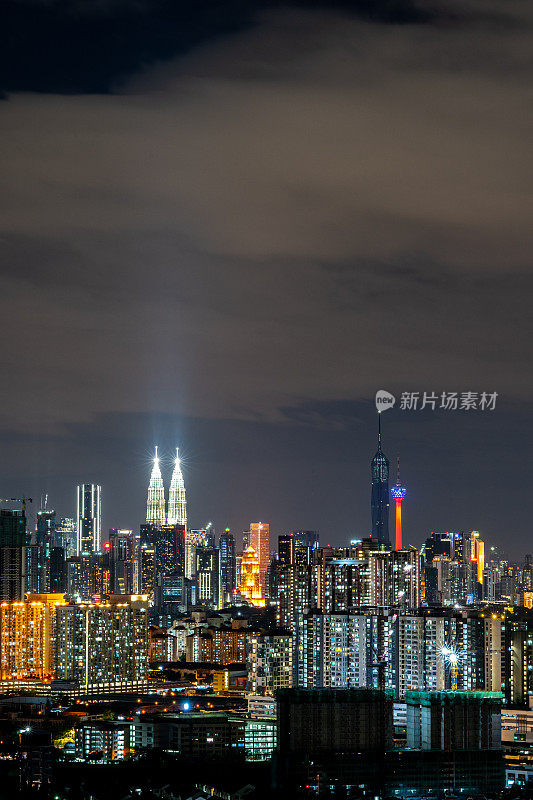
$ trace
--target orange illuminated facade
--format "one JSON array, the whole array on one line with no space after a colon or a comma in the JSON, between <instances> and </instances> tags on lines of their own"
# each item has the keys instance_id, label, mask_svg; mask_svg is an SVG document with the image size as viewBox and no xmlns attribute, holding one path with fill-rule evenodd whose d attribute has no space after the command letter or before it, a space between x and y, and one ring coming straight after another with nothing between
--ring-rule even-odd
<instances>
[{"instance_id":1,"label":"orange illuminated facade","mask_svg":"<svg viewBox=\"0 0 533 800\"><path fill-rule=\"evenodd\" d=\"M29 595L27 600L19 602L5 602L0 605L0 676L2 680L11 680L25 678L47 679L51 677L53 670L53 656L52 649L55 620L55 609L57 605L64 602L64 594L45 594L41 595Z\"/></svg>"},{"instance_id":2,"label":"orange illuminated facade","mask_svg":"<svg viewBox=\"0 0 533 800\"><path fill-rule=\"evenodd\" d=\"M245 551L243 555L240 567L240 580L239 591L242 596L256 606L260 607L265 606L265 601L263 596L260 566L260 562L256 550L250 545Z\"/></svg>"},{"instance_id":3,"label":"orange illuminated facade","mask_svg":"<svg viewBox=\"0 0 533 800\"><path fill-rule=\"evenodd\" d=\"M265 574L269 565L269 523L250 523L249 544L254 550L259 561L261 586L262 593L264 593L265 579Z\"/></svg>"},{"instance_id":4,"label":"orange illuminated facade","mask_svg":"<svg viewBox=\"0 0 533 800\"><path fill-rule=\"evenodd\" d=\"M477 579L479 583L482 583L485 558L484 553L484 542L480 539L480 535L478 531L472 531L471 540L471 561L477 563Z\"/></svg>"}]
</instances>

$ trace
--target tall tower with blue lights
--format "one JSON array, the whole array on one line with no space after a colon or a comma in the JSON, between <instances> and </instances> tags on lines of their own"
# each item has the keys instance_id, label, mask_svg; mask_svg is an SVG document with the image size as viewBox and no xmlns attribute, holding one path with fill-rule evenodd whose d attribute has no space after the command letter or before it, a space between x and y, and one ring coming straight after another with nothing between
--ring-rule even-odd
<instances>
[{"instance_id":1,"label":"tall tower with blue lights","mask_svg":"<svg viewBox=\"0 0 533 800\"><path fill-rule=\"evenodd\" d=\"M147 505L147 514L146 521L157 526L164 525L166 521L164 488L159 464L158 449L156 445L155 450L155 454L148 492Z\"/></svg>"},{"instance_id":2,"label":"tall tower with blue lights","mask_svg":"<svg viewBox=\"0 0 533 800\"><path fill-rule=\"evenodd\" d=\"M371 496L372 540L373 538L379 546L390 548L389 527L389 511L390 505L389 496L389 461L382 450L381 441L381 415L378 411L378 449L371 462L371 479L372 483Z\"/></svg>"}]
</instances>

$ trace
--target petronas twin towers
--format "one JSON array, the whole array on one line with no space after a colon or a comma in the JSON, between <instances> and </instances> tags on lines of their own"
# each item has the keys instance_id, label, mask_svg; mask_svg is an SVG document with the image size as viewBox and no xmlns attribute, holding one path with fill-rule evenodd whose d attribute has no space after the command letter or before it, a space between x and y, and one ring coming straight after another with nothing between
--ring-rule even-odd
<instances>
[{"instance_id":1,"label":"petronas twin towers","mask_svg":"<svg viewBox=\"0 0 533 800\"><path fill-rule=\"evenodd\" d=\"M177 524L187 526L186 495L179 455L179 451L177 447L175 462L169 490L168 513L166 513L165 492L159 463L158 448L156 445L155 454L148 492L146 521L158 526L167 524L172 525Z\"/></svg>"}]
</instances>

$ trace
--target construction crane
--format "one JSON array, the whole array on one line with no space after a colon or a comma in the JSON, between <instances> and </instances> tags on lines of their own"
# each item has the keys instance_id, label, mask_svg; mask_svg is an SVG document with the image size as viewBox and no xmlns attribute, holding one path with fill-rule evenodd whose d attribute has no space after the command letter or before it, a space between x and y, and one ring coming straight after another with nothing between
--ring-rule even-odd
<instances>
[{"instance_id":1,"label":"construction crane","mask_svg":"<svg viewBox=\"0 0 533 800\"><path fill-rule=\"evenodd\" d=\"M26 509L26 503L29 502L29 503L33 502L32 498L23 496L22 498L10 498L4 499L0 498L0 503L7 502L16 502L22 504L22 509L25 515Z\"/></svg>"}]
</instances>

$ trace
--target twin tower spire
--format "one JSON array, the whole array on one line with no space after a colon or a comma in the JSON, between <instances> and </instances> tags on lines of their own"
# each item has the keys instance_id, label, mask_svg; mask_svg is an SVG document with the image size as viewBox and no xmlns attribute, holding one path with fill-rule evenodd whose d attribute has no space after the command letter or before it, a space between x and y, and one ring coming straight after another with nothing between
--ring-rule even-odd
<instances>
[{"instance_id":1,"label":"twin tower spire","mask_svg":"<svg viewBox=\"0 0 533 800\"><path fill-rule=\"evenodd\" d=\"M155 454L148 492L146 521L155 525L173 525L178 524L186 526L187 522L186 501L186 493L181 468L178 447L176 451L176 456L169 490L168 515L166 512L165 495L163 481L159 464L158 448L156 445Z\"/></svg>"}]
</instances>

